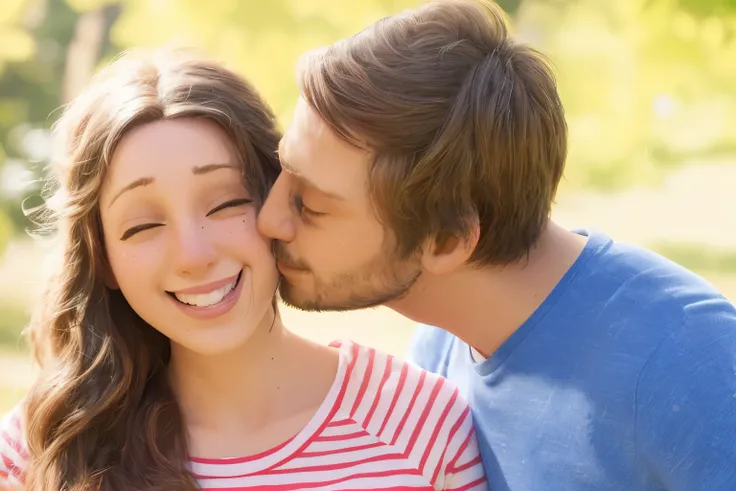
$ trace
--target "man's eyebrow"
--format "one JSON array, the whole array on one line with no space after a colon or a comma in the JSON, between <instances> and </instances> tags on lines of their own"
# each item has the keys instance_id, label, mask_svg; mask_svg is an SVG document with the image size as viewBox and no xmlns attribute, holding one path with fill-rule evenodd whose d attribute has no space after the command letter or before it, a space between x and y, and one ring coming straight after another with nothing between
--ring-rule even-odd
<instances>
[{"instance_id":1,"label":"man's eyebrow","mask_svg":"<svg viewBox=\"0 0 736 491\"><path fill-rule=\"evenodd\" d=\"M298 179L308 186L314 189L328 197L336 200L343 201L346 199L340 195L333 192L327 191L321 188L315 183L302 174L296 169L291 166L288 162L283 159L281 153L279 153L279 157L282 168L284 171L290 174Z\"/></svg>"}]
</instances>

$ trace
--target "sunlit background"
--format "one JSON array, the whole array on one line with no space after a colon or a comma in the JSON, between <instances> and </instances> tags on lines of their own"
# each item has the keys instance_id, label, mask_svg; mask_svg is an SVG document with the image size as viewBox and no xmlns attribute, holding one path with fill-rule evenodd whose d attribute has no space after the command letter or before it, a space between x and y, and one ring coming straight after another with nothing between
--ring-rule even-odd
<instances>
[{"instance_id":1,"label":"sunlit background","mask_svg":"<svg viewBox=\"0 0 736 491\"><path fill-rule=\"evenodd\" d=\"M559 221L571 227L595 227L619 239L649 247L702 274L736 301L736 0L510 0L499 2L508 13L515 36L545 52L555 66L570 128L570 149L566 175L553 213ZM351 34L382 17L420 3L405 0L0 0L0 414L20 398L34 375L27 348L19 338L38 289L41 250L27 235L21 203L36 204L51 143L49 130L64 104L85 86L92 73L126 48L172 44L196 46L248 77L273 106L282 124L287 124L297 96L293 70L299 53ZM401 355L411 334L411 323L384 309L347 314L315 315L282 309L288 326L321 342L345 336Z\"/></svg>"}]
</instances>

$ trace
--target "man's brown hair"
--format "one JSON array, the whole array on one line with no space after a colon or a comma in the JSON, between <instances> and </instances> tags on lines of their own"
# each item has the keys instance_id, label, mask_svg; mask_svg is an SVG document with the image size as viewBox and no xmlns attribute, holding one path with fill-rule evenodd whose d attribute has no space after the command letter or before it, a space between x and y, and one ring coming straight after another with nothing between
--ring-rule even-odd
<instances>
[{"instance_id":1,"label":"man's brown hair","mask_svg":"<svg viewBox=\"0 0 736 491\"><path fill-rule=\"evenodd\" d=\"M402 255L410 255L429 237L471 236L479 225L479 241L469 261L477 265L510 263L523 257L537 240L550 213L551 206L565 164L567 129L553 74L543 57L531 48L514 42L509 36L502 11L496 5L468 0L444 0L430 3L381 20L356 35L304 56L297 75L302 95L343 140L371 152L375 157L370 170L370 184L379 216L395 232Z\"/></svg>"}]
</instances>

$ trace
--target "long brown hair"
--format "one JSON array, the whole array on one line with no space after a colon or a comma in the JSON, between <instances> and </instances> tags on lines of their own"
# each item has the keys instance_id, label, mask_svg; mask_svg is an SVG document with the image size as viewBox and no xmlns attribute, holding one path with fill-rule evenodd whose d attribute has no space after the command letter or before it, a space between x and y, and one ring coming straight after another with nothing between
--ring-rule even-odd
<instances>
[{"instance_id":1,"label":"long brown hair","mask_svg":"<svg viewBox=\"0 0 736 491\"><path fill-rule=\"evenodd\" d=\"M117 142L132 128L156 121L182 117L206 118L219 124L231 136L242 162L244 183L261 204L280 170L276 152L280 136L272 113L249 83L220 65L186 52L170 50L151 54L127 54L102 71L87 90L68 106L57 127L59 157L53 167L53 195L47 202L57 246L52 263L56 264L28 331L42 372L25 400L25 428L30 456L25 488L31 491L186 490L199 489L188 467L187 441L182 416L166 377L170 353L169 340L141 319L132 309L120 292L106 287L107 264L102 237L99 210L100 189Z\"/></svg>"},{"instance_id":2,"label":"long brown hair","mask_svg":"<svg viewBox=\"0 0 736 491\"><path fill-rule=\"evenodd\" d=\"M536 242L546 222L563 170L566 153L567 128L553 73L545 58L531 48L515 42L508 33L501 8L486 0L439 0L384 19L356 35L302 57L298 79L303 97L345 141L374 153L374 161L369 176L377 211L396 235L401 252L409 256L427 239L470 235L479 230L478 243L469 261L475 265L506 264L522 258Z\"/></svg>"}]
</instances>

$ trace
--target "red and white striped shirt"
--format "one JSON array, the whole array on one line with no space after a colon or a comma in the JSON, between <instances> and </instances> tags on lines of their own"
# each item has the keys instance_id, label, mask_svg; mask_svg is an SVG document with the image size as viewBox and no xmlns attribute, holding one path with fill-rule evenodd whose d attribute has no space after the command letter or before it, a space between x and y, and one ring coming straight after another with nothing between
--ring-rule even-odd
<instances>
[{"instance_id":1,"label":"red and white striped shirt","mask_svg":"<svg viewBox=\"0 0 736 491\"><path fill-rule=\"evenodd\" d=\"M271 450L249 457L222 459L191 458L191 469L203 490L395 490L486 490L487 486L468 406L460 397L456 388L444 379L387 355L351 342L345 342L340 345L340 360L337 376L326 399L308 424L294 437ZM26 457L17 409L4 419L0 431L0 482L22 482Z\"/></svg>"}]
</instances>

